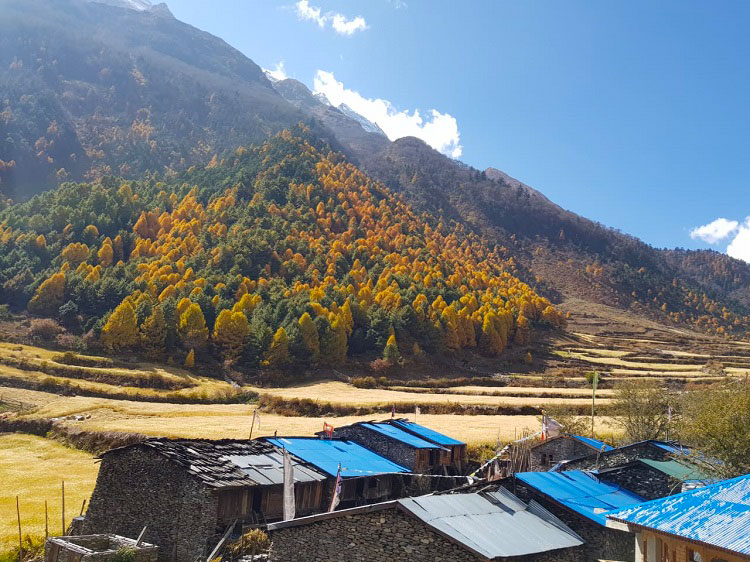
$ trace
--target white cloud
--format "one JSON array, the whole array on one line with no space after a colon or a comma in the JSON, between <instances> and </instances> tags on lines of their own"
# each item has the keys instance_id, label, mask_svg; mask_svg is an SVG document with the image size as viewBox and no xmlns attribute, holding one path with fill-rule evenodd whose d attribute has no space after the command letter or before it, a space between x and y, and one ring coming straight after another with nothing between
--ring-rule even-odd
<instances>
[{"instance_id":1,"label":"white cloud","mask_svg":"<svg viewBox=\"0 0 750 562\"><path fill-rule=\"evenodd\" d=\"M413 136L421 139L436 150L454 158L459 158L463 152L460 143L460 135L456 119L449 114L432 109L425 120L417 109L410 113L408 110L398 111L390 101L378 98L374 99L367 98L355 91L345 88L343 84L336 80L334 73L318 70L314 79L314 92L323 94L335 106L345 104L353 110L379 126L392 141L407 136Z\"/></svg>"},{"instance_id":2,"label":"white cloud","mask_svg":"<svg viewBox=\"0 0 750 562\"><path fill-rule=\"evenodd\" d=\"M699 239L710 244L714 244L727 238L738 230L739 223L735 220L729 220L725 218L719 218L709 223L699 227L693 228L690 232L691 239Z\"/></svg>"},{"instance_id":3,"label":"white cloud","mask_svg":"<svg viewBox=\"0 0 750 562\"><path fill-rule=\"evenodd\" d=\"M279 61L273 69L263 69L267 76L273 81L277 81L284 80L288 77L285 70L285 66L284 61Z\"/></svg>"},{"instance_id":4,"label":"white cloud","mask_svg":"<svg viewBox=\"0 0 750 562\"><path fill-rule=\"evenodd\" d=\"M730 256L744 261L750 263L750 217L747 217L742 225L740 225L736 235L730 244L728 245L726 253Z\"/></svg>"},{"instance_id":5,"label":"white cloud","mask_svg":"<svg viewBox=\"0 0 750 562\"><path fill-rule=\"evenodd\" d=\"M314 21L321 29L330 23L333 30L337 33L350 36L356 32L367 29L367 24L365 19L361 16L357 16L353 18L348 18L344 15L340 13L322 13L321 8L309 5L309 0L299 0L295 5L297 15L300 19Z\"/></svg>"},{"instance_id":6,"label":"white cloud","mask_svg":"<svg viewBox=\"0 0 750 562\"><path fill-rule=\"evenodd\" d=\"M337 33L345 35L351 35L357 31L366 29L367 25L365 19L360 16L350 19L348 19L341 14L334 14L332 21L332 27Z\"/></svg>"}]
</instances>

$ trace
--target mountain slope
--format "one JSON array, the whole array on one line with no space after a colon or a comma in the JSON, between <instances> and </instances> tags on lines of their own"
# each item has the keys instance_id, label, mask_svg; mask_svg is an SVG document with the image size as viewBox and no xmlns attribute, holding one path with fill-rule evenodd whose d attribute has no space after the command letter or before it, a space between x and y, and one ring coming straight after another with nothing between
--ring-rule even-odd
<instances>
[{"instance_id":1,"label":"mountain slope","mask_svg":"<svg viewBox=\"0 0 750 562\"><path fill-rule=\"evenodd\" d=\"M206 162L215 154L247 142L261 142L280 129L294 125L304 116L278 95L257 65L221 40L176 20L164 6L143 11L78 0L0 0L0 123L5 134L0 142L0 160L16 163L0 172L0 190L19 199L47 188L59 180L115 174L133 178L148 170L183 169L193 164Z\"/></svg>"},{"instance_id":2,"label":"mountain slope","mask_svg":"<svg viewBox=\"0 0 750 562\"><path fill-rule=\"evenodd\" d=\"M203 169L194 169L170 181L69 183L0 212L0 301L35 314L56 317L73 329L90 331L89 340L114 350L136 350L181 359L190 350L201 359L210 356L256 366L264 360L275 366L342 364L347 356L382 354L393 362L400 355L421 358L423 350L433 354L475 349L484 355L497 356L511 342L528 345L533 325L563 326L564 320L558 311L515 276L513 262L460 226L418 213L314 137L307 128L294 135L287 130L255 149L242 148Z\"/></svg>"}]
</instances>

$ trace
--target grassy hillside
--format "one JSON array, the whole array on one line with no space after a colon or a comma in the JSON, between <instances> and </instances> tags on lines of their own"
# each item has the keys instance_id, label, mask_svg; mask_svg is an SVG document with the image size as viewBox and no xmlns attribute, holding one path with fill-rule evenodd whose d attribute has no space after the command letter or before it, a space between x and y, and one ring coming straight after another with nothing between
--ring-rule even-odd
<instances>
[{"instance_id":1,"label":"grassy hillside","mask_svg":"<svg viewBox=\"0 0 750 562\"><path fill-rule=\"evenodd\" d=\"M85 333L87 343L118 352L135 350L146 355L188 364L211 358L246 366L341 365L348 356L384 356L386 363L473 348L487 356L500 355L509 343L528 344L533 325L561 326L565 321L557 310L514 275L514 263L501 248L493 247L457 224L418 213L302 128L296 134L286 131L261 146L237 151L169 181L154 177L137 182L108 179L88 184L70 183L5 210L0 217L0 301L33 314L54 317L74 331Z\"/></svg>"}]
</instances>

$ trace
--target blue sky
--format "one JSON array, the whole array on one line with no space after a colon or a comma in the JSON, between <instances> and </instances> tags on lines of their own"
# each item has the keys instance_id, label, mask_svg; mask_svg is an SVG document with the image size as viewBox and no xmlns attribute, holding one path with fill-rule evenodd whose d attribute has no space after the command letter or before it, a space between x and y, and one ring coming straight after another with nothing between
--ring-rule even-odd
<instances>
[{"instance_id":1,"label":"blue sky","mask_svg":"<svg viewBox=\"0 0 750 562\"><path fill-rule=\"evenodd\" d=\"M285 74L313 86L346 100L358 100L375 115L386 114L389 135L417 131L428 141L480 170L492 165L536 188L561 206L661 247L714 248L750 260L750 161L747 138L750 131L750 1L726 1L719 3L680 1L579 2L558 0L463 2L436 0L317 0L278 2L250 0L166 0L175 17L223 38L263 67L271 69L282 63ZM416 122L415 109L423 119L421 128Z\"/></svg>"}]
</instances>

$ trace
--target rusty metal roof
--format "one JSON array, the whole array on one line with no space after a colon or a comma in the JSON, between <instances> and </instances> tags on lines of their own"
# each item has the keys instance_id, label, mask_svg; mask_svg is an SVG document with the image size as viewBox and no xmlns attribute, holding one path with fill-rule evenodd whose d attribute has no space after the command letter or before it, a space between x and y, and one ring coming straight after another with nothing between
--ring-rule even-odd
<instances>
[{"instance_id":1,"label":"rusty metal roof","mask_svg":"<svg viewBox=\"0 0 750 562\"><path fill-rule=\"evenodd\" d=\"M208 486L215 488L239 487L283 484L283 462L281 449L267 442L244 440L205 440L163 439L147 439L140 443L107 452L103 456L119 450L143 447L162 455L202 481ZM321 481L326 479L326 475L316 469L310 464L292 455L294 470L295 482Z\"/></svg>"}]
</instances>

